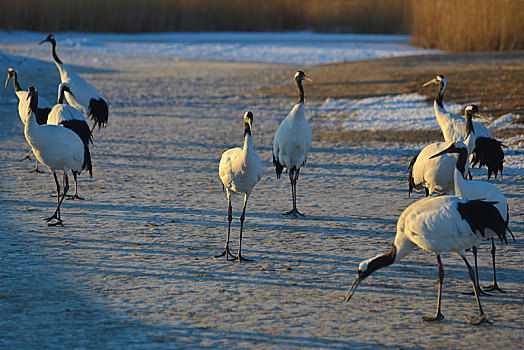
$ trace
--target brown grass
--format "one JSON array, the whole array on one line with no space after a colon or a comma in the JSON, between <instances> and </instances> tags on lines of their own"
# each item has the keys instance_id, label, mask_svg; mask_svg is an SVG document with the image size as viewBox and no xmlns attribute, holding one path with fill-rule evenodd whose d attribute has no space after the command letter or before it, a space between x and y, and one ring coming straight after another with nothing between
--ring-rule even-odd
<instances>
[{"instance_id":1,"label":"brown grass","mask_svg":"<svg viewBox=\"0 0 524 350\"><path fill-rule=\"evenodd\" d=\"M45 32L70 31L111 32L208 31L267 31L310 30L330 32L379 33L407 33L410 0L257 0L73 0L0 0L0 28L6 30L29 30Z\"/></svg>"},{"instance_id":2,"label":"brown grass","mask_svg":"<svg viewBox=\"0 0 524 350\"><path fill-rule=\"evenodd\" d=\"M524 49L524 1L520 0L416 0L412 2L412 22L411 31L415 44L424 47L456 51L480 51Z\"/></svg>"}]
</instances>

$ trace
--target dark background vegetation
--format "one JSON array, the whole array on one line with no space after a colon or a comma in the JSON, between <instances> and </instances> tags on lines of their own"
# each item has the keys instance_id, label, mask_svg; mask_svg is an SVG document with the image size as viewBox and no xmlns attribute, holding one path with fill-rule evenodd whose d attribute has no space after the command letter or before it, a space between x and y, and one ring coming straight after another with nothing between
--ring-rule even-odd
<instances>
[{"instance_id":1,"label":"dark background vegetation","mask_svg":"<svg viewBox=\"0 0 524 350\"><path fill-rule=\"evenodd\" d=\"M125 33L181 31L285 31L310 30L321 32L412 34L416 45L459 51L492 50L511 50L524 48L524 0L0 0L0 30L27 30L43 32L77 31L94 32L121 32Z\"/></svg>"}]
</instances>

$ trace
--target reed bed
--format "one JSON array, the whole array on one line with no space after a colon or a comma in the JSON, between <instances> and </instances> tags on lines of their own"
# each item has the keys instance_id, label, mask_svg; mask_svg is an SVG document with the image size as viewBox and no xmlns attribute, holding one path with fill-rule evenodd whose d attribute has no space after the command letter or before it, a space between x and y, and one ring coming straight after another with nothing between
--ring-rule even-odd
<instances>
[{"instance_id":1,"label":"reed bed","mask_svg":"<svg viewBox=\"0 0 524 350\"><path fill-rule=\"evenodd\" d=\"M419 46L430 48L435 48L454 51L478 51L511 50L524 49L524 0L458 0L454 1L438 0L413 0L412 5L412 20L411 31L414 43Z\"/></svg>"},{"instance_id":2,"label":"reed bed","mask_svg":"<svg viewBox=\"0 0 524 350\"><path fill-rule=\"evenodd\" d=\"M325 32L382 33L407 33L410 0L237 0L40 0L0 0L0 28L6 30L28 30L46 32L71 31L106 32L122 32L126 33L172 31L278 31L311 30Z\"/></svg>"}]
</instances>

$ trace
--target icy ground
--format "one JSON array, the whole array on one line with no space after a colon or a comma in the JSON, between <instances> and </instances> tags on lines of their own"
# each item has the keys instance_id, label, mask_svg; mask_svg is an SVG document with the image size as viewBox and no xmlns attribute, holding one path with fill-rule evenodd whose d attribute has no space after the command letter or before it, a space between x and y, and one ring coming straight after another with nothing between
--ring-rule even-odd
<instances>
[{"instance_id":1,"label":"icy ground","mask_svg":"<svg viewBox=\"0 0 524 350\"><path fill-rule=\"evenodd\" d=\"M83 64L102 63L106 64L118 57L160 57L181 60L276 63L281 64L307 65L398 56L433 53L438 51L417 48L409 45L410 36L394 35L333 34L322 34L307 32L292 32L288 33L177 33L151 34L96 34L60 33L57 37L59 50L63 54L74 53L76 59L81 55L88 54L92 62L76 61ZM47 57L49 49L37 46L46 34L29 32L0 32L0 45L10 45L14 43L25 47L22 52L16 52L31 57Z\"/></svg>"},{"instance_id":2,"label":"icy ground","mask_svg":"<svg viewBox=\"0 0 524 350\"><path fill-rule=\"evenodd\" d=\"M357 348L520 348L523 341L523 270L524 192L522 168L508 166L503 177L493 181L506 195L510 206L511 226L518 242L497 246L498 279L508 293L481 297L484 309L495 324L471 328L464 319L478 312L473 297L460 294L470 288L463 260L451 255L442 256L446 274L443 295L444 323L422 324L420 316L434 313L437 291L437 266L435 257L421 250L364 281L349 304L343 301L360 261L389 250L395 231L396 221L403 209L423 196L407 196L406 166L419 147L375 142L346 144L327 139L315 141L298 183L298 206L307 218L293 219L281 215L291 207L289 186L285 176L276 181L271 163L271 141L276 129L291 107L293 100L254 93L257 88L290 80L296 66L211 62L177 62L157 54L115 57L112 53L77 51L72 48L58 52L64 62L85 62L74 67L97 87L110 103L109 127L96 132L92 154L95 178L80 177L80 193L86 201L66 201L63 205L64 228L48 228L42 219L54 211L52 175L27 173L35 163L17 161L28 151L11 84L0 92L0 214L0 349L45 348L141 349L190 348L338 349ZM217 173L219 157L225 149L241 145L243 132L242 115L249 108L254 114L253 134L255 147L263 162L264 174L248 203L242 253L256 261L244 265L210 257L222 250L227 228L226 200ZM0 57L0 67L17 66L23 89L34 83L45 97L53 101L59 78L48 49L36 46L34 42L7 42ZM481 285L492 282L488 244L481 244L479 257ZM235 196L232 246L237 247L241 198ZM325 125L315 118L315 131L333 122L328 118ZM485 178L486 170L474 170L475 178ZM318 113L312 103L310 115Z\"/></svg>"}]
</instances>

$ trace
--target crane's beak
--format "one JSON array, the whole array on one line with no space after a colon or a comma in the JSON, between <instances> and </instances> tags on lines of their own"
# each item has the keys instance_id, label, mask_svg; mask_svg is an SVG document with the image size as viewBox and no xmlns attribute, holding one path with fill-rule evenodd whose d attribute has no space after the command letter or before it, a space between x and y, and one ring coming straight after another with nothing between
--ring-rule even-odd
<instances>
[{"instance_id":1,"label":"crane's beak","mask_svg":"<svg viewBox=\"0 0 524 350\"><path fill-rule=\"evenodd\" d=\"M8 82L9 82L11 78L11 74L9 72L7 78L7 79L5 83L5 88L7 88Z\"/></svg>"},{"instance_id":2,"label":"crane's beak","mask_svg":"<svg viewBox=\"0 0 524 350\"><path fill-rule=\"evenodd\" d=\"M49 41L47 38L45 39L40 42L39 41L39 45L43 44L44 43L49 42Z\"/></svg>"},{"instance_id":3,"label":"crane's beak","mask_svg":"<svg viewBox=\"0 0 524 350\"><path fill-rule=\"evenodd\" d=\"M346 299L345 301L348 302L356 290L358 286L362 280L357 276L354 281L349 290L347 294Z\"/></svg>"},{"instance_id":4,"label":"crane's beak","mask_svg":"<svg viewBox=\"0 0 524 350\"><path fill-rule=\"evenodd\" d=\"M66 92L72 96L73 98L77 98L76 97L72 91L71 90L67 90L64 92Z\"/></svg>"},{"instance_id":5,"label":"crane's beak","mask_svg":"<svg viewBox=\"0 0 524 350\"><path fill-rule=\"evenodd\" d=\"M451 153L453 153L454 149L454 144L446 149L428 158L431 159L435 158L444 154Z\"/></svg>"},{"instance_id":6,"label":"crane's beak","mask_svg":"<svg viewBox=\"0 0 524 350\"><path fill-rule=\"evenodd\" d=\"M306 75L304 75L304 78L305 80L313 82L313 79Z\"/></svg>"},{"instance_id":7,"label":"crane's beak","mask_svg":"<svg viewBox=\"0 0 524 350\"><path fill-rule=\"evenodd\" d=\"M478 112L474 115L480 117L485 120L490 124L491 124L491 122L485 115L480 112Z\"/></svg>"},{"instance_id":8,"label":"crane's beak","mask_svg":"<svg viewBox=\"0 0 524 350\"><path fill-rule=\"evenodd\" d=\"M432 84L437 83L438 83L438 80L435 78L423 84L422 86L425 87Z\"/></svg>"}]
</instances>

